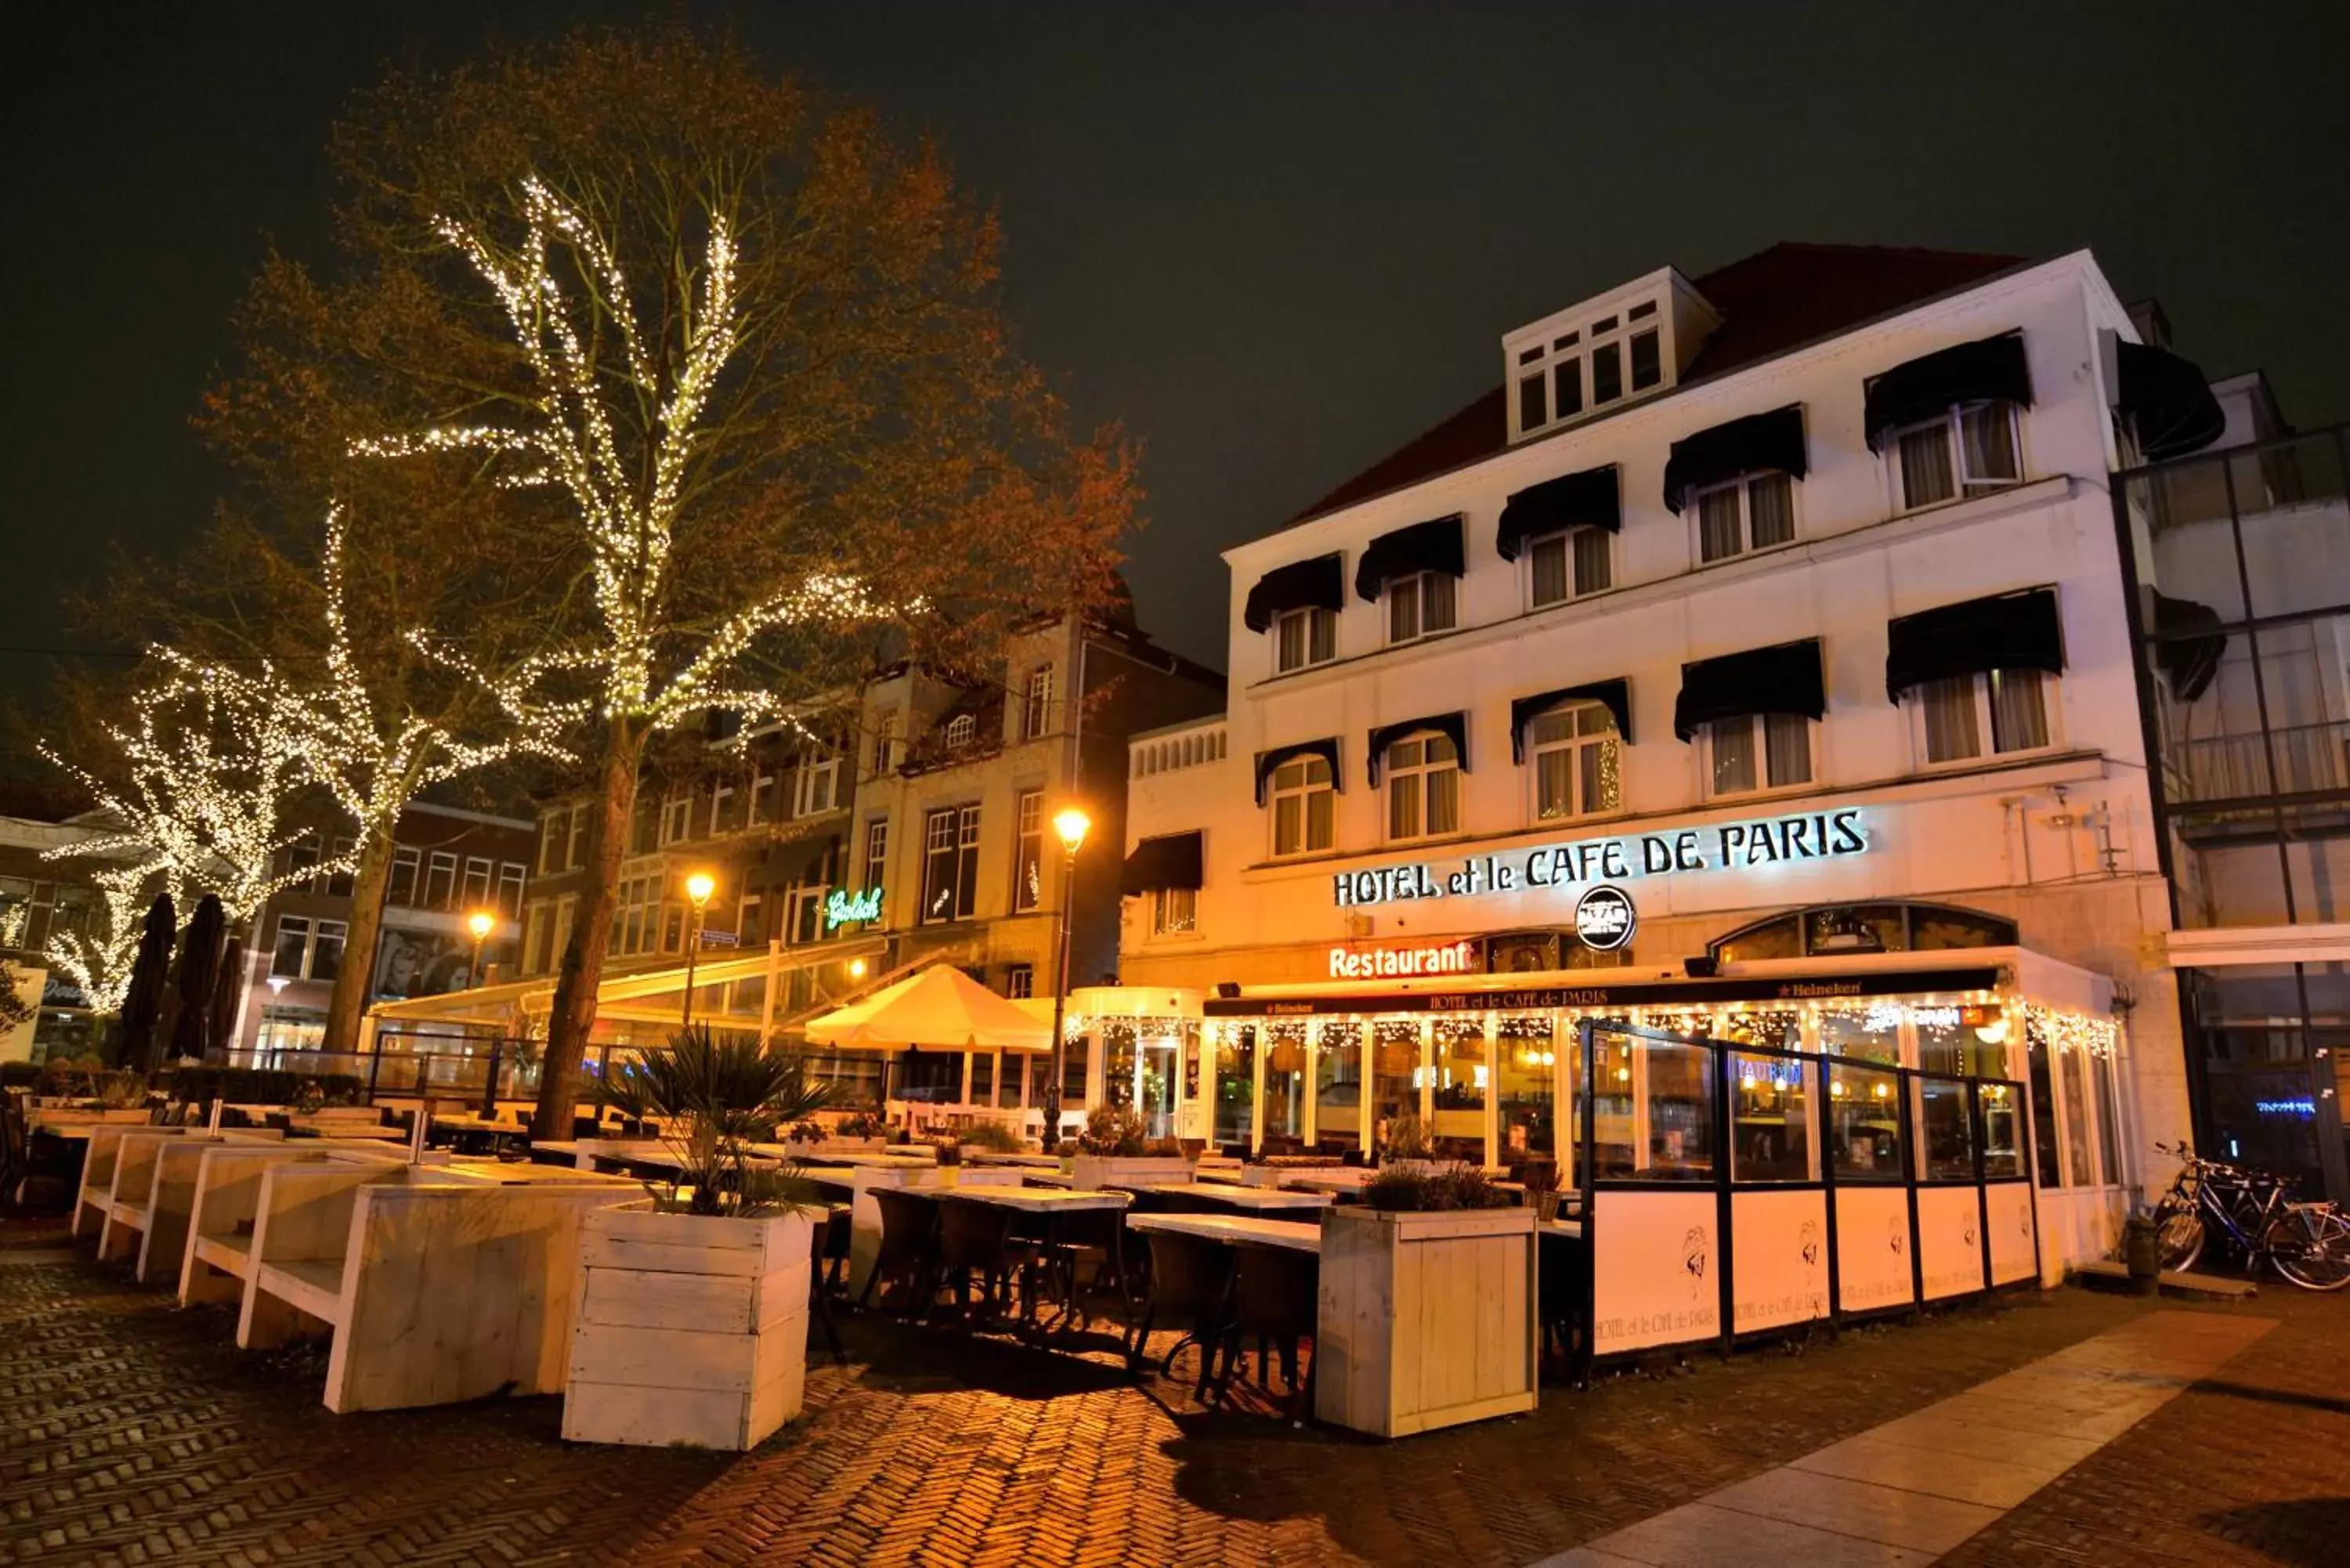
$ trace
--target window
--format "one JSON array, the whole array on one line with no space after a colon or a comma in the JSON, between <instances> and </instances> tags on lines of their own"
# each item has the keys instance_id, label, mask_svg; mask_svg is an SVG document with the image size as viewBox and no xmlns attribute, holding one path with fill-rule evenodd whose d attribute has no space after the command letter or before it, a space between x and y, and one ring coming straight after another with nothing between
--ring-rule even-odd
<instances>
[{"instance_id":1,"label":"window","mask_svg":"<svg viewBox=\"0 0 2350 1568\"><path fill-rule=\"evenodd\" d=\"M945 732L945 744L950 751L960 751L971 747L976 740L976 721L973 715L966 712L955 715L947 724Z\"/></svg>"},{"instance_id":2,"label":"window","mask_svg":"<svg viewBox=\"0 0 2350 1568\"><path fill-rule=\"evenodd\" d=\"M923 922L968 919L974 913L978 863L980 806L972 805L929 812L925 820Z\"/></svg>"},{"instance_id":3,"label":"window","mask_svg":"<svg viewBox=\"0 0 2350 1568\"><path fill-rule=\"evenodd\" d=\"M1336 614L1318 607L1284 612L1274 622L1277 672L1286 672L1329 660L1335 656Z\"/></svg>"},{"instance_id":4,"label":"window","mask_svg":"<svg viewBox=\"0 0 2350 1568\"><path fill-rule=\"evenodd\" d=\"M1540 607L1605 590L1612 586L1611 536L1605 529L1586 527L1535 541L1529 551L1533 605Z\"/></svg>"},{"instance_id":5,"label":"window","mask_svg":"<svg viewBox=\"0 0 2350 1568\"><path fill-rule=\"evenodd\" d=\"M1620 739L1613 712L1601 702L1576 702L1539 715L1528 726L1528 752L1534 768L1536 819L1546 820L1577 817L1615 811L1620 808Z\"/></svg>"},{"instance_id":6,"label":"window","mask_svg":"<svg viewBox=\"0 0 2350 1568\"><path fill-rule=\"evenodd\" d=\"M289 890L315 892L315 872L320 859L319 835L306 835L280 849L275 857L276 876L285 879Z\"/></svg>"},{"instance_id":7,"label":"window","mask_svg":"<svg viewBox=\"0 0 2350 1568\"><path fill-rule=\"evenodd\" d=\"M764 922L764 898L757 894L746 894L739 900L735 929L738 945L743 948L754 947L765 940Z\"/></svg>"},{"instance_id":8,"label":"window","mask_svg":"<svg viewBox=\"0 0 2350 1568\"><path fill-rule=\"evenodd\" d=\"M429 857L422 908L446 910L452 907L456 892L457 857L453 853L435 851Z\"/></svg>"},{"instance_id":9,"label":"window","mask_svg":"<svg viewBox=\"0 0 2350 1568\"><path fill-rule=\"evenodd\" d=\"M287 916L279 917L269 973L274 978L333 981L338 973L348 930L347 922Z\"/></svg>"},{"instance_id":10,"label":"window","mask_svg":"<svg viewBox=\"0 0 2350 1568\"><path fill-rule=\"evenodd\" d=\"M1015 862L1014 882L1014 910L1025 912L1042 908L1041 869L1043 862L1044 821L1043 816L1044 794L1042 791L1023 791L1016 798Z\"/></svg>"},{"instance_id":11,"label":"window","mask_svg":"<svg viewBox=\"0 0 2350 1568\"><path fill-rule=\"evenodd\" d=\"M567 868L577 868L585 865L585 850L589 806L588 803L582 802L572 806L569 816L566 865Z\"/></svg>"},{"instance_id":12,"label":"window","mask_svg":"<svg viewBox=\"0 0 2350 1568\"><path fill-rule=\"evenodd\" d=\"M838 782L840 770L840 759L837 752L827 749L805 756L798 770L793 815L796 817L830 812L839 804Z\"/></svg>"},{"instance_id":13,"label":"window","mask_svg":"<svg viewBox=\"0 0 2350 1568\"><path fill-rule=\"evenodd\" d=\"M1387 756L1388 831L1390 839L1409 839L1455 832L1459 825L1459 755L1451 737L1431 734L1399 741L1389 746Z\"/></svg>"},{"instance_id":14,"label":"window","mask_svg":"<svg viewBox=\"0 0 2350 1568\"><path fill-rule=\"evenodd\" d=\"M1918 688L1917 710L1928 763L1938 764L1977 758L1984 755L1983 738L1989 735L1993 754L2037 750L2051 744L2046 701L2047 677L2039 670L1994 670L1929 681Z\"/></svg>"},{"instance_id":15,"label":"window","mask_svg":"<svg viewBox=\"0 0 2350 1568\"><path fill-rule=\"evenodd\" d=\"M546 905L540 903L530 906L525 919L521 972L526 975L536 975L547 971L549 959L546 944L549 933L548 921L549 910Z\"/></svg>"},{"instance_id":16,"label":"window","mask_svg":"<svg viewBox=\"0 0 2350 1568\"><path fill-rule=\"evenodd\" d=\"M746 811L747 826L756 826L778 820L777 780L772 756L761 756L754 763Z\"/></svg>"},{"instance_id":17,"label":"window","mask_svg":"<svg viewBox=\"0 0 2350 1568\"><path fill-rule=\"evenodd\" d=\"M722 779L713 785L710 829L712 836L732 832L743 826L741 795L733 781Z\"/></svg>"},{"instance_id":18,"label":"window","mask_svg":"<svg viewBox=\"0 0 2350 1568\"><path fill-rule=\"evenodd\" d=\"M1811 722L1801 715L1770 714L1716 721L1705 726L1712 795L1721 796L1785 788L1808 783L1812 780Z\"/></svg>"},{"instance_id":19,"label":"window","mask_svg":"<svg viewBox=\"0 0 2350 1568\"><path fill-rule=\"evenodd\" d=\"M390 905L404 907L414 904L417 898L421 856L419 850L412 846L396 846L392 854L386 892L386 902ZM542 862L544 858L544 840L542 840Z\"/></svg>"},{"instance_id":20,"label":"window","mask_svg":"<svg viewBox=\"0 0 2350 1568\"><path fill-rule=\"evenodd\" d=\"M1658 301L1651 299L1605 314L1516 353L1518 433L1523 434L1551 423L1608 406L1632 393L1647 391L1662 384L1662 355Z\"/></svg>"},{"instance_id":21,"label":"window","mask_svg":"<svg viewBox=\"0 0 2350 1568\"><path fill-rule=\"evenodd\" d=\"M876 818L867 825L865 837L865 855L862 888L868 891L884 888L887 883L889 822L887 818Z\"/></svg>"},{"instance_id":22,"label":"window","mask_svg":"<svg viewBox=\"0 0 2350 1568\"><path fill-rule=\"evenodd\" d=\"M490 906L495 864L486 857L469 857L465 860L463 882L462 908L469 911L481 909Z\"/></svg>"},{"instance_id":23,"label":"window","mask_svg":"<svg viewBox=\"0 0 2350 1568\"><path fill-rule=\"evenodd\" d=\"M1696 498L1701 563L1709 563L1791 542L1794 536L1792 480L1784 472L1768 472L1751 476L1698 492Z\"/></svg>"},{"instance_id":24,"label":"window","mask_svg":"<svg viewBox=\"0 0 2350 1568\"><path fill-rule=\"evenodd\" d=\"M1393 579L1387 586L1389 642L1403 642L1454 628L1457 581L1446 572L1424 572Z\"/></svg>"},{"instance_id":25,"label":"window","mask_svg":"<svg viewBox=\"0 0 2350 1568\"><path fill-rule=\"evenodd\" d=\"M1023 738L1033 740L1047 734L1053 727L1056 681L1055 666L1046 663L1031 671L1025 685Z\"/></svg>"},{"instance_id":26,"label":"window","mask_svg":"<svg viewBox=\"0 0 2350 1568\"><path fill-rule=\"evenodd\" d=\"M332 840L333 856L341 864L326 875L323 890L328 897L350 898L354 890L353 859L358 850L357 839L349 836L338 836Z\"/></svg>"},{"instance_id":27,"label":"window","mask_svg":"<svg viewBox=\"0 0 2350 1568\"><path fill-rule=\"evenodd\" d=\"M569 946L576 916L577 898L575 894L556 899L549 950L551 965L561 965Z\"/></svg>"},{"instance_id":28,"label":"window","mask_svg":"<svg viewBox=\"0 0 2350 1568\"><path fill-rule=\"evenodd\" d=\"M661 814L660 843L664 846L691 837L692 798L690 794L671 797L664 802Z\"/></svg>"},{"instance_id":29,"label":"window","mask_svg":"<svg viewBox=\"0 0 2350 1568\"><path fill-rule=\"evenodd\" d=\"M569 831L567 812L559 810L547 815L542 821L539 854L539 869L542 875L553 875L567 866L566 853Z\"/></svg>"},{"instance_id":30,"label":"window","mask_svg":"<svg viewBox=\"0 0 2350 1568\"><path fill-rule=\"evenodd\" d=\"M1191 888L1160 888L1153 890L1151 907L1151 931L1154 936L1193 934L1197 929L1197 890Z\"/></svg>"},{"instance_id":31,"label":"window","mask_svg":"<svg viewBox=\"0 0 2350 1568\"><path fill-rule=\"evenodd\" d=\"M821 887L797 887L790 890L786 898L785 938L792 945L803 945L819 940L823 933L822 913L828 888Z\"/></svg>"},{"instance_id":32,"label":"window","mask_svg":"<svg viewBox=\"0 0 2350 1568\"><path fill-rule=\"evenodd\" d=\"M1276 767L1270 781L1274 856L1284 856L1328 850L1334 843L1335 799L1333 775L1329 761L1318 756L1295 758Z\"/></svg>"},{"instance_id":33,"label":"window","mask_svg":"<svg viewBox=\"0 0 2350 1568\"><path fill-rule=\"evenodd\" d=\"M1898 431L1892 449L1899 477L1902 510L1911 510L2018 483L2022 481L2015 407L2002 400L1953 407L1936 420Z\"/></svg>"},{"instance_id":34,"label":"window","mask_svg":"<svg viewBox=\"0 0 2350 1568\"><path fill-rule=\"evenodd\" d=\"M876 715L872 739L870 770L872 774L879 776L896 771L900 762L900 736L901 714L893 710Z\"/></svg>"},{"instance_id":35,"label":"window","mask_svg":"<svg viewBox=\"0 0 2350 1568\"><path fill-rule=\"evenodd\" d=\"M1026 999L1034 996L1034 966L1025 962L1006 965L1004 995L1013 999Z\"/></svg>"},{"instance_id":36,"label":"window","mask_svg":"<svg viewBox=\"0 0 2350 1568\"><path fill-rule=\"evenodd\" d=\"M503 862L500 867L496 909L509 919L518 919L521 911L526 868L519 863Z\"/></svg>"}]
</instances>

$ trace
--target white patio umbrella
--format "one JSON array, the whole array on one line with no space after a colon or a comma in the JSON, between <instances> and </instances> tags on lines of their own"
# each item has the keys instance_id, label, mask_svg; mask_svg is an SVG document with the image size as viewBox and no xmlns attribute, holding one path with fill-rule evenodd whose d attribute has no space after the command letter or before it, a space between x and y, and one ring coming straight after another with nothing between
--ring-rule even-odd
<instances>
[{"instance_id":1,"label":"white patio umbrella","mask_svg":"<svg viewBox=\"0 0 2350 1568\"><path fill-rule=\"evenodd\" d=\"M862 1000L807 1023L804 1032L809 1043L833 1048L984 1050L1043 1053L1051 1050L1051 1027L951 965L941 962Z\"/></svg>"}]
</instances>

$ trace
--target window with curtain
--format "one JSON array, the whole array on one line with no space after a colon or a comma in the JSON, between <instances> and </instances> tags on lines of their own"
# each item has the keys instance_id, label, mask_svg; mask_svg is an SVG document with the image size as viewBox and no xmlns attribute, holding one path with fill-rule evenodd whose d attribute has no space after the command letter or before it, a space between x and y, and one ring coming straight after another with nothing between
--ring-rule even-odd
<instances>
[{"instance_id":1,"label":"window with curtain","mask_svg":"<svg viewBox=\"0 0 2350 1568\"><path fill-rule=\"evenodd\" d=\"M1334 782L1328 762L1320 756L1294 758L1275 768L1271 777L1269 796L1273 826L1274 854L1278 857L1328 850L1334 842L1335 807Z\"/></svg>"},{"instance_id":2,"label":"window with curtain","mask_svg":"<svg viewBox=\"0 0 2350 1568\"><path fill-rule=\"evenodd\" d=\"M1769 714L1716 721L1705 726L1711 793L1721 797L1809 784L1813 778L1811 721L1800 715Z\"/></svg>"},{"instance_id":3,"label":"window with curtain","mask_svg":"<svg viewBox=\"0 0 2350 1568\"><path fill-rule=\"evenodd\" d=\"M1903 510L1912 510L2016 484L2022 481L2014 404L1997 400L1954 407L1937 419L1899 431L1890 447L1898 472Z\"/></svg>"},{"instance_id":4,"label":"window with curtain","mask_svg":"<svg viewBox=\"0 0 2350 1568\"><path fill-rule=\"evenodd\" d=\"M1535 717L1527 727L1527 748L1534 776L1536 819L1564 819L1615 811L1620 807L1620 739L1613 712L1599 701L1584 701L1565 705Z\"/></svg>"},{"instance_id":5,"label":"window with curtain","mask_svg":"<svg viewBox=\"0 0 2350 1568\"><path fill-rule=\"evenodd\" d=\"M1159 936L1191 934L1197 928L1197 889L1170 888L1155 889L1152 895L1152 933Z\"/></svg>"},{"instance_id":6,"label":"window with curtain","mask_svg":"<svg viewBox=\"0 0 2350 1568\"><path fill-rule=\"evenodd\" d=\"M1456 621L1456 579L1448 573L1432 570L1393 579L1387 586L1389 642L1407 642L1420 637L1452 628Z\"/></svg>"},{"instance_id":7,"label":"window with curtain","mask_svg":"<svg viewBox=\"0 0 2350 1568\"><path fill-rule=\"evenodd\" d=\"M1459 826L1459 753L1450 736L1425 734L1396 742L1388 747L1386 763L1388 836L1399 841L1456 832Z\"/></svg>"},{"instance_id":8,"label":"window with curtain","mask_svg":"<svg viewBox=\"0 0 2350 1568\"><path fill-rule=\"evenodd\" d=\"M1586 526L1535 541L1528 550L1533 607L1541 607L1606 590L1612 586L1611 535L1605 529Z\"/></svg>"},{"instance_id":9,"label":"window with curtain","mask_svg":"<svg viewBox=\"0 0 2350 1568\"><path fill-rule=\"evenodd\" d=\"M1794 536L1793 482L1787 474L1776 472L1751 475L1698 492L1695 498L1701 563L1710 563L1792 542Z\"/></svg>"},{"instance_id":10,"label":"window with curtain","mask_svg":"<svg viewBox=\"0 0 2350 1568\"><path fill-rule=\"evenodd\" d=\"M1928 763L1935 764L1975 759L1985 754L1984 739L1988 736L1992 755L2043 749L2051 743L2047 698L2048 677L2041 670L2019 670L1947 678L1920 685L1912 695Z\"/></svg>"},{"instance_id":11,"label":"window with curtain","mask_svg":"<svg viewBox=\"0 0 2350 1568\"><path fill-rule=\"evenodd\" d=\"M1022 791L1015 802L1015 861L1014 885L1014 905L1015 911L1029 911L1042 908L1042 867L1044 856L1043 791Z\"/></svg>"},{"instance_id":12,"label":"window with curtain","mask_svg":"<svg viewBox=\"0 0 2350 1568\"><path fill-rule=\"evenodd\" d=\"M974 911L977 876L980 806L974 805L931 811L925 819L923 922L969 919Z\"/></svg>"},{"instance_id":13,"label":"window with curtain","mask_svg":"<svg viewBox=\"0 0 2350 1568\"><path fill-rule=\"evenodd\" d=\"M1034 740L1049 733L1054 717L1056 683L1055 665L1046 663L1030 671L1024 694L1024 737Z\"/></svg>"},{"instance_id":14,"label":"window with curtain","mask_svg":"<svg viewBox=\"0 0 2350 1568\"><path fill-rule=\"evenodd\" d=\"M1285 611L1274 621L1276 672L1286 672L1326 661L1335 656L1336 614L1319 607Z\"/></svg>"}]
</instances>

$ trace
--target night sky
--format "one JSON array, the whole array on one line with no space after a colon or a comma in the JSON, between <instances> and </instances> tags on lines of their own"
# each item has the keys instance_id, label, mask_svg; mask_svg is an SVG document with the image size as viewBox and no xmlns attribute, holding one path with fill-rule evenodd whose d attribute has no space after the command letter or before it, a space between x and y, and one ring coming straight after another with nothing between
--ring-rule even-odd
<instances>
[{"instance_id":1,"label":"night sky","mask_svg":"<svg viewBox=\"0 0 2350 1568\"><path fill-rule=\"evenodd\" d=\"M1177 649L1222 665L1226 545L1260 534L1495 382L1503 331L1665 263L1694 275L1785 238L2044 254L2092 246L2125 298L2159 296L2183 351L2214 376L2264 368L2296 425L2350 418L2349 7L2337 5L918 5L680 6L691 16L727 21L772 60L941 140L968 185L999 203L1008 237L1007 289L1028 354L1060 378L1083 415L1122 419L1145 442L1149 525L1130 545L1143 624ZM231 345L227 319L271 236L299 255L322 254L326 130L349 93L396 55L453 62L489 39L669 10L644 5L214 5L142 8L17 0L0 35L8 168L0 270L10 601L0 690L38 688L58 647L83 645L57 606L99 567L101 541L169 550L201 525L223 481L186 420Z\"/></svg>"}]
</instances>

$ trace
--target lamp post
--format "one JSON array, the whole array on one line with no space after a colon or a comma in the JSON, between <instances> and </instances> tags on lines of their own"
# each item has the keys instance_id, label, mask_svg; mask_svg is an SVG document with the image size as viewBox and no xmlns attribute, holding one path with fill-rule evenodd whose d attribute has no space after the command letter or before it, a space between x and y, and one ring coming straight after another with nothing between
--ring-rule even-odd
<instances>
[{"instance_id":1,"label":"lamp post","mask_svg":"<svg viewBox=\"0 0 2350 1568\"><path fill-rule=\"evenodd\" d=\"M473 989L480 983L484 947L487 939L495 928L495 916L486 911L476 910L468 917L467 928L472 939L472 951L466 990Z\"/></svg>"},{"instance_id":2,"label":"lamp post","mask_svg":"<svg viewBox=\"0 0 2350 1568\"><path fill-rule=\"evenodd\" d=\"M681 1022L690 1026L694 991L694 980L703 913L715 887L714 879L707 873L697 872L686 877L684 887L691 908L687 935L687 971Z\"/></svg>"},{"instance_id":3,"label":"lamp post","mask_svg":"<svg viewBox=\"0 0 2350 1568\"><path fill-rule=\"evenodd\" d=\"M1060 1099L1065 1068L1064 1028L1071 939L1071 907L1074 901L1076 856L1091 826L1089 816L1074 804L1055 814L1052 825L1066 851L1058 920L1050 1076L1041 1099L1044 1120L1042 1146L1047 1154L1055 1150L1059 1138Z\"/></svg>"}]
</instances>

